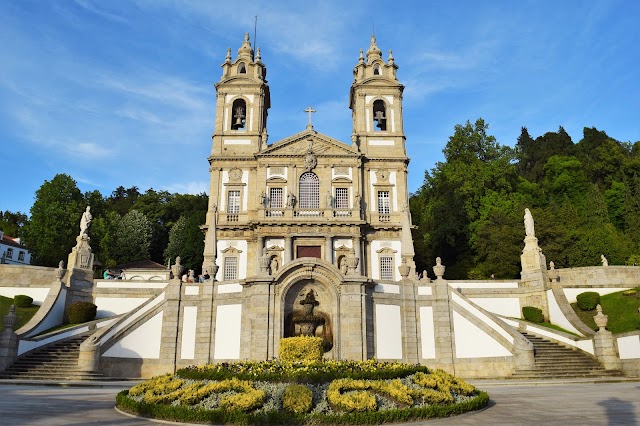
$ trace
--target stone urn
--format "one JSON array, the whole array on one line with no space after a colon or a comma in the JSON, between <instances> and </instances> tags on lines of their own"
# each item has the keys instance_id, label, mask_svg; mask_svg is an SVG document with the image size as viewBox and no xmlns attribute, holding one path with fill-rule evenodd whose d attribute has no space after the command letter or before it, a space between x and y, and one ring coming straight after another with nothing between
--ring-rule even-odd
<instances>
[{"instance_id":1,"label":"stone urn","mask_svg":"<svg viewBox=\"0 0 640 426\"><path fill-rule=\"evenodd\" d=\"M175 264L171 267L171 271L174 279L180 279L184 270L184 268L181 264L181 259L178 255L175 260Z\"/></svg>"},{"instance_id":2,"label":"stone urn","mask_svg":"<svg viewBox=\"0 0 640 426\"><path fill-rule=\"evenodd\" d=\"M443 277L444 276L445 268L446 268L441 262L441 258L437 256L436 260L436 264L433 268L434 273L438 279Z\"/></svg>"},{"instance_id":3,"label":"stone urn","mask_svg":"<svg viewBox=\"0 0 640 426\"><path fill-rule=\"evenodd\" d=\"M269 269L270 265L270 258L268 254L268 252L266 248L264 248L262 254L258 259L259 262L260 272L264 274L268 274Z\"/></svg>"},{"instance_id":4,"label":"stone urn","mask_svg":"<svg viewBox=\"0 0 640 426\"><path fill-rule=\"evenodd\" d=\"M57 279L61 282L63 279L66 273L66 270L64 265L64 261L61 260L57 269L55 270Z\"/></svg>"},{"instance_id":5,"label":"stone urn","mask_svg":"<svg viewBox=\"0 0 640 426\"><path fill-rule=\"evenodd\" d=\"M599 328L599 331L604 331L608 323L608 316L603 314L602 312L602 308L600 304L598 304L596 308L597 312L598 313L594 316L594 320L596 324Z\"/></svg>"},{"instance_id":6,"label":"stone urn","mask_svg":"<svg viewBox=\"0 0 640 426\"><path fill-rule=\"evenodd\" d=\"M398 267L400 275L405 280L408 276L410 271L410 267L407 263L407 259L403 257L401 263L402 264Z\"/></svg>"},{"instance_id":7,"label":"stone urn","mask_svg":"<svg viewBox=\"0 0 640 426\"><path fill-rule=\"evenodd\" d=\"M346 263L348 270L347 274L350 275L355 275L356 273L356 269L358 266L359 262L359 258L355 256L355 252L352 248L349 254L346 258Z\"/></svg>"}]
</instances>

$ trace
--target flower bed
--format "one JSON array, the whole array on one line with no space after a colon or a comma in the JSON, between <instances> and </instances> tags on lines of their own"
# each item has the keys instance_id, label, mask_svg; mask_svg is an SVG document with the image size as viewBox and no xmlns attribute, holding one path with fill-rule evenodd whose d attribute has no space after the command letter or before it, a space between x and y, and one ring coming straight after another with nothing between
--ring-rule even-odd
<instances>
[{"instance_id":1,"label":"flower bed","mask_svg":"<svg viewBox=\"0 0 640 426\"><path fill-rule=\"evenodd\" d=\"M275 361L228 363L195 367L179 370L176 375L159 376L117 394L116 404L121 410L143 416L175 421L226 424L374 424L415 420L454 415L481 408L488 404L488 395L469 384L441 370L431 370L423 366L394 363L339 361L282 363Z\"/></svg>"}]
</instances>

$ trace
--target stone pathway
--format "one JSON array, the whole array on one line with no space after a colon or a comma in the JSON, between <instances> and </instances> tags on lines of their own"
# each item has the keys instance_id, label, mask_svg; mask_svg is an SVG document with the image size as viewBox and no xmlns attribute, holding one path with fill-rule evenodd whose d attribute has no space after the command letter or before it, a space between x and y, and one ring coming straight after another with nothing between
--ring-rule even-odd
<instances>
[{"instance_id":1,"label":"stone pathway","mask_svg":"<svg viewBox=\"0 0 640 426\"><path fill-rule=\"evenodd\" d=\"M474 381L477 386L489 392L491 399L490 406L485 410L452 418L402 424L414 426L419 425L549 425L640 425L640 381L606 382L524 382L504 381ZM12 426L29 425L116 425L137 426L159 424L148 420L126 417L113 409L115 395L119 390L132 386L132 383L108 383L78 387L46 386L34 383L30 385L0 382L0 425Z\"/></svg>"}]
</instances>

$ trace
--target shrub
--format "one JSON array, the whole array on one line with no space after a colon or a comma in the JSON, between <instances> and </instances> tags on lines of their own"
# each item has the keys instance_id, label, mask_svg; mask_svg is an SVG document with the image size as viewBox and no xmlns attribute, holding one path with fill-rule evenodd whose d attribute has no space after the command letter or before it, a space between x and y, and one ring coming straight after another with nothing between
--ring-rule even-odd
<instances>
[{"instance_id":1,"label":"shrub","mask_svg":"<svg viewBox=\"0 0 640 426\"><path fill-rule=\"evenodd\" d=\"M79 301L75 302L68 306L66 312L69 323L74 324L87 322L95 319L97 308L95 304L88 302Z\"/></svg>"},{"instance_id":2,"label":"shrub","mask_svg":"<svg viewBox=\"0 0 640 426\"><path fill-rule=\"evenodd\" d=\"M19 308L26 308L31 306L33 302L33 298L30 297L26 295L18 295L14 296L14 305Z\"/></svg>"},{"instance_id":3,"label":"shrub","mask_svg":"<svg viewBox=\"0 0 640 426\"><path fill-rule=\"evenodd\" d=\"M307 386L295 384L290 384L285 390L282 397L282 405L285 410L295 414L304 414L309 412L313 406L313 393Z\"/></svg>"},{"instance_id":4,"label":"shrub","mask_svg":"<svg viewBox=\"0 0 640 426\"><path fill-rule=\"evenodd\" d=\"M530 306L526 306L522 308L523 316L525 320L536 323L540 323L544 322L544 317L541 309L534 307Z\"/></svg>"},{"instance_id":5,"label":"shrub","mask_svg":"<svg viewBox=\"0 0 640 426\"><path fill-rule=\"evenodd\" d=\"M281 361L285 362L306 361L321 361L323 354L323 338L307 336L298 336L296 337L284 338L280 340L279 356Z\"/></svg>"},{"instance_id":6,"label":"shrub","mask_svg":"<svg viewBox=\"0 0 640 426\"><path fill-rule=\"evenodd\" d=\"M582 310L587 311L595 309L598 304L600 304L600 297L599 293L595 292L585 292L578 294L576 298L578 307Z\"/></svg>"}]
</instances>

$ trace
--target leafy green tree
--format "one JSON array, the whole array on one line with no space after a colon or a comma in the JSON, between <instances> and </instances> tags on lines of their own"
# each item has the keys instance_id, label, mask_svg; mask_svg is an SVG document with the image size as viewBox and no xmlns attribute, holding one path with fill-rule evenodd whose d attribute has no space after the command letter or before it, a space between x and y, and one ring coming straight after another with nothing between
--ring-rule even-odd
<instances>
[{"instance_id":1,"label":"leafy green tree","mask_svg":"<svg viewBox=\"0 0 640 426\"><path fill-rule=\"evenodd\" d=\"M21 212L13 212L6 210L8 211L0 211L0 229L7 235L13 237L22 237L23 229L25 225L28 221L27 215Z\"/></svg>"},{"instance_id":2,"label":"leafy green tree","mask_svg":"<svg viewBox=\"0 0 640 426\"><path fill-rule=\"evenodd\" d=\"M556 155L567 156L572 156L575 152L575 147L570 137L566 132L562 126L557 132L548 132L532 141L527 129L523 128L516 145L516 149L518 157L518 171L522 177L532 182L540 183L544 175L544 168L549 158Z\"/></svg>"},{"instance_id":3,"label":"leafy green tree","mask_svg":"<svg viewBox=\"0 0 640 426\"><path fill-rule=\"evenodd\" d=\"M149 259L149 253L152 235L152 225L145 215L134 209L125 214L118 222L115 228L113 238L113 245L109 248L112 259L118 264L122 264L136 261Z\"/></svg>"},{"instance_id":4,"label":"leafy green tree","mask_svg":"<svg viewBox=\"0 0 640 426\"><path fill-rule=\"evenodd\" d=\"M33 264L45 266L56 266L60 260L66 260L69 253L76 243L75 239L79 232L79 222L85 207L85 200L75 181L69 176L65 174L58 174L50 181L45 181L41 187L36 191L34 203L30 211L31 218L24 228L25 245L29 248L33 255L32 260Z\"/></svg>"},{"instance_id":5,"label":"leafy green tree","mask_svg":"<svg viewBox=\"0 0 640 426\"><path fill-rule=\"evenodd\" d=\"M205 221L205 212L197 212L187 217L181 216L171 229L169 233L169 243L164 253L166 263L180 255L182 264L187 268L199 272L201 268L203 260L204 244L204 236L199 226Z\"/></svg>"}]
</instances>

